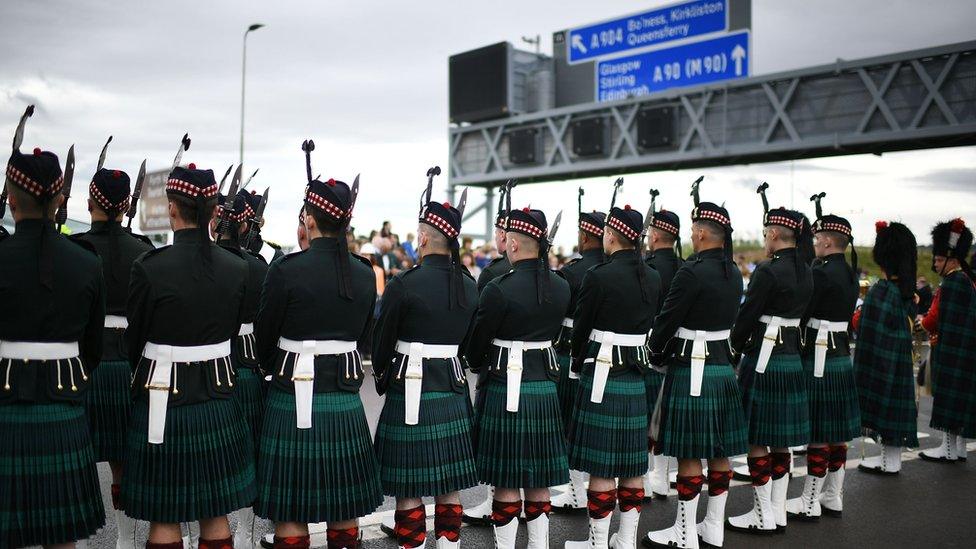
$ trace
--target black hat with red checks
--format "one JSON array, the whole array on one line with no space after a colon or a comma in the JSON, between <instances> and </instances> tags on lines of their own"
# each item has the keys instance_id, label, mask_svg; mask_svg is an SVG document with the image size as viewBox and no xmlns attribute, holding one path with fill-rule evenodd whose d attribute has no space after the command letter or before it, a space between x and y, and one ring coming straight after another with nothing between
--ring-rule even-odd
<instances>
[{"instance_id":1,"label":"black hat with red checks","mask_svg":"<svg viewBox=\"0 0 976 549\"><path fill-rule=\"evenodd\" d=\"M460 211L448 202L442 203L432 202L428 202L422 210L418 221L431 226L448 238L449 241L456 241L461 231L462 220Z\"/></svg>"},{"instance_id":2,"label":"black hat with red checks","mask_svg":"<svg viewBox=\"0 0 976 549\"><path fill-rule=\"evenodd\" d=\"M186 167L177 166L171 172L167 181L166 192L168 196L179 196L193 200L216 198L218 193L218 185L214 177L213 171L209 169L197 169L195 164L191 163Z\"/></svg>"},{"instance_id":3,"label":"black hat with red checks","mask_svg":"<svg viewBox=\"0 0 976 549\"><path fill-rule=\"evenodd\" d=\"M606 226L613 229L620 234L630 242L636 244L641 237L643 229L643 215L628 204L622 208L618 207L612 207L606 221Z\"/></svg>"},{"instance_id":4,"label":"black hat with red checks","mask_svg":"<svg viewBox=\"0 0 976 549\"><path fill-rule=\"evenodd\" d=\"M675 237L679 237L680 227L680 220L678 215L673 212L665 210L661 210L654 213L652 226L656 229L669 234Z\"/></svg>"},{"instance_id":5,"label":"black hat with red checks","mask_svg":"<svg viewBox=\"0 0 976 549\"><path fill-rule=\"evenodd\" d=\"M342 224L351 218L352 194L349 185L344 182L333 179L322 181L315 179L308 183L305 196L305 203L329 216L337 224Z\"/></svg>"},{"instance_id":6,"label":"black hat with red checks","mask_svg":"<svg viewBox=\"0 0 976 549\"><path fill-rule=\"evenodd\" d=\"M509 210L506 225L506 231L518 233L528 236L540 242L547 242L548 225L546 217L543 211L526 207L520 210Z\"/></svg>"},{"instance_id":7,"label":"black hat with red checks","mask_svg":"<svg viewBox=\"0 0 976 549\"><path fill-rule=\"evenodd\" d=\"M17 150L13 151L8 162L6 170L6 178L16 186L39 201L46 202L59 193L63 186L63 176L58 157L55 153L35 148L31 154L24 154Z\"/></svg>"},{"instance_id":8,"label":"black hat with red checks","mask_svg":"<svg viewBox=\"0 0 976 549\"><path fill-rule=\"evenodd\" d=\"M123 171L119 170L102 168L96 172L89 186L89 196L102 210L116 214L128 210L130 198L130 177Z\"/></svg>"}]
</instances>

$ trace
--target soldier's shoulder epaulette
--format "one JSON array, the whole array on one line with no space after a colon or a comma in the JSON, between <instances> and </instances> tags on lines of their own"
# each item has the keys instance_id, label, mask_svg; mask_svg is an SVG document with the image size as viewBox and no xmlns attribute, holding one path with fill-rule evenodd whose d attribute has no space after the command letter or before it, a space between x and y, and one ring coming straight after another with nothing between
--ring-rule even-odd
<instances>
[{"instance_id":1,"label":"soldier's shoulder epaulette","mask_svg":"<svg viewBox=\"0 0 976 549\"><path fill-rule=\"evenodd\" d=\"M564 280L568 281L567 275L561 270L551 270L556 276Z\"/></svg>"},{"instance_id":2,"label":"soldier's shoulder epaulette","mask_svg":"<svg viewBox=\"0 0 976 549\"><path fill-rule=\"evenodd\" d=\"M243 250L234 246L230 246L218 245L218 249L219 248L233 254L241 259L245 259L245 254Z\"/></svg>"},{"instance_id":3,"label":"soldier's shoulder epaulette","mask_svg":"<svg viewBox=\"0 0 976 549\"><path fill-rule=\"evenodd\" d=\"M98 256L98 252L94 245L90 242L86 240L79 238L68 237L67 240L81 247L94 255Z\"/></svg>"},{"instance_id":4,"label":"soldier's shoulder epaulette","mask_svg":"<svg viewBox=\"0 0 976 549\"><path fill-rule=\"evenodd\" d=\"M75 233L68 235L66 235L69 240L78 240L82 239L89 234L89 231L85 231L83 232Z\"/></svg>"},{"instance_id":5,"label":"soldier's shoulder epaulette","mask_svg":"<svg viewBox=\"0 0 976 549\"><path fill-rule=\"evenodd\" d=\"M273 261L274 264L282 264L286 262L301 256L306 252L299 249L284 255L277 260ZM263 260L264 260L263 256L256 254Z\"/></svg>"},{"instance_id":6,"label":"soldier's shoulder epaulette","mask_svg":"<svg viewBox=\"0 0 976 549\"><path fill-rule=\"evenodd\" d=\"M578 264L582 259L582 257L577 257L572 259L565 264L564 263L563 268L565 268Z\"/></svg>"},{"instance_id":7,"label":"soldier's shoulder epaulette","mask_svg":"<svg viewBox=\"0 0 976 549\"><path fill-rule=\"evenodd\" d=\"M592 266L587 270L591 271L598 271L611 264L610 260L606 260Z\"/></svg>"},{"instance_id":8,"label":"soldier's shoulder epaulette","mask_svg":"<svg viewBox=\"0 0 976 549\"><path fill-rule=\"evenodd\" d=\"M145 235L137 233L129 232L128 234L138 240L142 242L151 246L155 247L154 241Z\"/></svg>"},{"instance_id":9,"label":"soldier's shoulder epaulette","mask_svg":"<svg viewBox=\"0 0 976 549\"><path fill-rule=\"evenodd\" d=\"M497 265L497 263L507 258L504 256L499 256L497 257L492 259L486 267L487 268L489 268Z\"/></svg>"},{"instance_id":10,"label":"soldier's shoulder epaulette","mask_svg":"<svg viewBox=\"0 0 976 549\"><path fill-rule=\"evenodd\" d=\"M394 276L393 279L404 279L408 276L414 273L419 271L421 266L418 263L409 269L401 271ZM372 263L370 263L370 267L372 268Z\"/></svg>"},{"instance_id":11,"label":"soldier's shoulder epaulette","mask_svg":"<svg viewBox=\"0 0 976 549\"><path fill-rule=\"evenodd\" d=\"M136 261L144 262L149 259L158 255L165 250L168 250L172 245L166 245L162 246L148 250L141 255Z\"/></svg>"},{"instance_id":12,"label":"soldier's shoulder epaulette","mask_svg":"<svg viewBox=\"0 0 976 549\"><path fill-rule=\"evenodd\" d=\"M369 258L366 257L358 254L349 254L351 255L357 259L372 270L372 264Z\"/></svg>"},{"instance_id":13,"label":"soldier's shoulder epaulette","mask_svg":"<svg viewBox=\"0 0 976 549\"><path fill-rule=\"evenodd\" d=\"M512 269L495 277L492 281L493 282L500 282L513 274L516 270Z\"/></svg>"}]
</instances>

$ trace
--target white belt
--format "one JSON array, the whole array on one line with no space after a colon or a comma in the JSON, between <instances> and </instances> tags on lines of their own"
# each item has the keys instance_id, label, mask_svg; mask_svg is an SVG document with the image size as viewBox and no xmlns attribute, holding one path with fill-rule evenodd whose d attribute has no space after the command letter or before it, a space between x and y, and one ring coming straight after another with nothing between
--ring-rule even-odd
<instances>
[{"instance_id":1,"label":"white belt","mask_svg":"<svg viewBox=\"0 0 976 549\"><path fill-rule=\"evenodd\" d=\"M829 321L812 318L807 322L807 327L817 330L815 343L814 366L814 376L822 379L824 371L828 346L828 337L830 333L847 332L848 328L848 322L842 321Z\"/></svg>"},{"instance_id":2,"label":"white belt","mask_svg":"<svg viewBox=\"0 0 976 549\"><path fill-rule=\"evenodd\" d=\"M681 327L677 332L677 337L684 340L692 342L690 396L697 397L701 395L701 389L703 378L705 362L707 357L707 342L727 340L730 336L730 330L714 331L693 330Z\"/></svg>"},{"instance_id":3,"label":"white belt","mask_svg":"<svg viewBox=\"0 0 976 549\"><path fill-rule=\"evenodd\" d=\"M250 335L254 333L254 327L253 323L246 323L241 325L237 336L243 336Z\"/></svg>"},{"instance_id":4,"label":"white belt","mask_svg":"<svg viewBox=\"0 0 976 549\"><path fill-rule=\"evenodd\" d=\"M614 346L627 347L639 347L644 346L648 337L644 334L622 334L594 329L590 333L589 340L600 344L595 363L593 383L591 390L590 401L594 403L602 403L606 385L613 360L613 350Z\"/></svg>"},{"instance_id":5,"label":"white belt","mask_svg":"<svg viewBox=\"0 0 976 549\"><path fill-rule=\"evenodd\" d=\"M127 317L123 316L115 315L106 315L105 319L104 328L122 329L126 329L128 325Z\"/></svg>"},{"instance_id":6,"label":"white belt","mask_svg":"<svg viewBox=\"0 0 976 549\"><path fill-rule=\"evenodd\" d=\"M6 341L0 340L0 359L27 360L59 360L75 358L80 355L79 344L75 342L38 342Z\"/></svg>"},{"instance_id":7,"label":"white belt","mask_svg":"<svg viewBox=\"0 0 976 549\"><path fill-rule=\"evenodd\" d=\"M405 425L417 425L419 421L419 412L423 374L423 359L428 358L448 359L458 357L459 347L455 345L448 345L428 344L398 340L396 344L396 351L407 356L407 364L405 376Z\"/></svg>"},{"instance_id":8,"label":"white belt","mask_svg":"<svg viewBox=\"0 0 976 549\"><path fill-rule=\"evenodd\" d=\"M149 409L148 442L152 444L163 444L169 394L171 386L171 377L174 363L200 362L218 359L229 356L231 351L231 344L228 340L223 342L215 344L195 346L176 346L157 344L148 341L143 349L142 356L154 362L147 384L150 391L149 396Z\"/></svg>"},{"instance_id":9,"label":"white belt","mask_svg":"<svg viewBox=\"0 0 976 549\"><path fill-rule=\"evenodd\" d=\"M511 412L517 412L519 407L520 388L523 368L523 352L530 350L539 350L551 348L552 342L548 340L544 341L514 341L493 339L492 344L499 347L509 349L506 371L506 411Z\"/></svg>"},{"instance_id":10,"label":"white belt","mask_svg":"<svg viewBox=\"0 0 976 549\"><path fill-rule=\"evenodd\" d=\"M278 343L278 347L283 350L298 355L293 372L292 379L294 384L297 422L297 429L311 429L311 419L314 378L315 374L314 363L315 355L338 355L353 352L357 349L357 341L325 340L313 340L295 341L280 336Z\"/></svg>"},{"instance_id":11,"label":"white belt","mask_svg":"<svg viewBox=\"0 0 976 549\"><path fill-rule=\"evenodd\" d=\"M574 325L574 319L569 317L567 317L562 320L562 326L572 329Z\"/></svg>"},{"instance_id":12,"label":"white belt","mask_svg":"<svg viewBox=\"0 0 976 549\"><path fill-rule=\"evenodd\" d=\"M783 327L800 327L800 318L795 318L789 319L776 316L764 315L760 317L760 321L767 325L765 330L758 360L755 371L760 374L764 373L770 359L772 351L776 344L779 337L779 330Z\"/></svg>"}]
</instances>

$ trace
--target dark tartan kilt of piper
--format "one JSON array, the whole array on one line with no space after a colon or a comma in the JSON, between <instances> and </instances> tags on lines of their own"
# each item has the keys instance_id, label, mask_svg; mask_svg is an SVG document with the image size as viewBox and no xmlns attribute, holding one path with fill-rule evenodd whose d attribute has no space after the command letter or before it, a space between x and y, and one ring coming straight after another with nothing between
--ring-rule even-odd
<instances>
[{"instance_id":1,"label":"dark tartan kilt of piper","mask_svg":"<svg viewBox=\"0 0 976 549\"><path fill-rule=\"evenodd\" d=\"M3 440L0 446L0 548L61 544L87 538L105 524L105 517L95 460L83 405L60 404L20 404L0 405L0 432Z\"/></svg>"},{"instance_id":2,"label":"dark tartan kilt of piper","mask_svg":"<svg viewBox=\"0 0 976 549\"><path fill-rule=\"evenodd\" d=\"M557 387L561 411L561 415L564 427L568 436L569 428L576 400L579 384L579 379L573 379L569 377L571 362L571 358L568 353L561 352L557 352L556 356L559 367L559 376Z\"/></svg>"},{"instance_id":3,"label":"dark tartan kilt of piper","mask_svg":"<svg viewBox=\"0 0 976 549\"><path fill-rule=\"evenodd\" d=\"M374 446L379 465L381 483L385 495L403 498L415 498L445 494L474 486L478 483L471 440L470 400L466 392L438 391L422 392L418 425L405 424L405 399L402 391L392 388L387 395L377 428Z\"/></svg>"},{"instance_id":4,"label":"dark tartan kilt of piper","mask_svg":"<svg viewBox=\"0 0 976 549\"><path fill-rule=\"evenodd\" d=\"M739 380L744 412L749 430L749 444L777 448L804 445L810 442L810 414L804 369L799 354L773 353L763 374L755 373L759 353L757 349L745 354L740 364Z\"/></svg>"},{"instance_id":5,"label":"dark tartan kilt of piper","mask_svg":"<svg viewBox=\"0 0 976 549\"><path fill-rule=\"evenodd\" d=\"M931 361L933 399L930 425L934 428L968 438L976 438L976 368L973 353L976 349L976 293L970 280L962 271L945 276L940 286L938 342L933 348Z\"/></svg>"},{"instance_id":6,"label":"dark tartan kilt of piper","mask_svg":"<svg viewBox=\"0 0 976 549\"><path fill-rule=\"evenodd\" d=\"M128 515L137 519L164 523L187 522L225 515L235 510L250 506L255 496L255 471L250 433L238 402L229 398L217 398L195 404L167 407L163 444L148 444L148 399L142 397L134 402L128 436L128 450L123 464L122 505Z\"/></svg>"},{"instance_id":7,"label":"dark tartan kilt of piper","mask_svg":"<svg viewBox=\"0 0 976 549\"><path fill-rule=\"evenodd\" d=\"M555 383L549 380L521 382L518 412L507 412L506 407L506 383L490 377L479 390L478 427L475 442L477 467L480 481L493 486L505 488L542 488L567 484L569 480L565 438Z\"/></svg>"},{"instance_id":8,"label":"dark tartan kilt of piper","mask_svg":"<svg viewBox=\"0 0 976 549\"><path fill-rule=\"evenodd\" d=\"M658 403L659 415L656 448L664 455L688 459L704 459L729 457L745 453L748 448L748 427L742 409L742 399L734 370L730 364L705 363L700 396L691 396L691 368L687 361L672 360L667 371Z\"/></svg>"},{"instance_id":9,"label":"dark tartan kilt of piper","mask_svg":"<svg viewBox=\"0 0 976 549\"><path fill-rule=\"evenodd\" d=\"M821 378L814 377L814 360L812 355L803 356L803 365L806 376L810 415L810 442L819 443L835 443L844 442L857 438L861 432L861 422L856 385L851 356L828 356L825 361L824 372Z\"/></svg>"},{"instance_id":10,"label":"dark tartan kilt of piper","mask_svg":"<svg viewBox=\"0 0 976 549\"><path fill-rule=\"evenodd\" d=\"M104 361L92 372L90 385L85 395L84 407L88 422L92 444L97 462L121 463L125 454L127 433L132 403L131 392L132 369L128 361Z\"/></svg>"},{"instance_id":11,"label":"dark tartan kilt of piper","mask_svg":"<svg viewBox=\"0 0 976 549\"><path fill-rule=\"evenodd\" d=\"M258 459L258 496L254 508L256 515L278 522L294 522L311 523L351 520L372 513L383 501L377 463L363 406L358 392L338 391L314 393L312 405L311 428L298 430L295 395L272 386L268 393Z\"/></svg>"},{"instance_id":12,"label":"dark tartan kilt of piper","mask_svg":"<svg viewBox=\"0 0 976 549\"><path fill-rule=\"evenodd\" d=\"M262 423L264 415L265 383L260 370L253 368L236 366L236 377L234 385L233 399L237 401L243 412L250 431L254 453L256 460L258 445L260 440Z\"/></svg>"}]
</instances>

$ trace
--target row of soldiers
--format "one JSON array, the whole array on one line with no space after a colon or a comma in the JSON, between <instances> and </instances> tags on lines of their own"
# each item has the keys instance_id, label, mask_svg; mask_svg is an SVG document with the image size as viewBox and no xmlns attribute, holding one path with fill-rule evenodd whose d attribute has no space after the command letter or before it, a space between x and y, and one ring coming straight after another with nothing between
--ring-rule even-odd
<instances>
[{"instance_id":1,"label":"row of soldiers","mask_svg":"<svg viewBox=\"0 0 976 549\"><path fill-rule=\"evenodd\" d=\"M397 498L393 532L401 548L421 547L427 538L425 497L435 497L434 526L438 549L458 547L463 516L458 492L480 482L492 487L488 510L467 513L489 518L498 548L515 548L520 515L525 515L529 548L549 547L550 486L565 486L555 505L587 506L589 538L566 547L636 547L649 455L678 457L678 513L673 527L646 535L644 545L688 548L723 543L725 527L757 534L781 530L789 515L810 519L841 512L847 442L866 428L880 436L885 450L860 464L867 471L898 473L902 446L917 445L910 324L917 255L915 238L901 223L879 224L873 255L886 277L870 291L861 310L853 362L849 329L859 286L848 220L820 212L812 226L801 212L765 205L764 238L770 259L755 270L746 293L732 258L732 222L726 208L693 195L690 259L680 259L680 217L652 206L646 215L613 199L608 213L578 213L579 258L557 273L545 262L561 216L551 226L540 209L512 209L509 185L496 224L496 244L506 252L474 282L460 263L458 242L464 206L432 201L433 168L420 201L418 242L421 264L390 281L374 323L375 287L370 264L347 250L347 235L360 185L312 177L310 141L304 144L307 180L299 228L300 251L270 262L248 249L260 204L247 192L221 197L212 171L175 163L166 186L174 244L157 249L121 226L131 198L125 172L99 168L89 187L92 231L67 240L52 223L66 182L56 154L39 149L20 153L21 120L5 179L17 232L0 241L0 374L0 425L8 441L0 450L0 547L65 546L88 537L105 523L95 461L110 462L120 547L133 547L135 519L151 522L147 548L184 547L180 523L200 522L200 548L253 546L253 517L232 536L226 514L239 509L274 521L273 548L309 548L309 523L327 523L328 547L353 549L361 544L357 519L375 510L385 495ZM940 448L922 456L946 462L965 456L964 437L976 436L976 380L963 359L976 348L976 296L966 258L973 234L958 220L933 231L937 269L944 278L934 323L940 338L932 357L935 399L932 426L947 433ZM724 519L732 456L747 453L755 504L746 515ZM386 395L375 437L371 437L359 392L367 374L358 350L371 338L376 391ZM800 498L787 500L789 447L807 444L808 473ZM698 495L708 483L706 520L697 524ZM478 374L474 406L470 401L466 369ZM619 506L619 529L610 537L610 517ZM653 254L642 257L648 235Z\"/></svg>"}]
</instances>

